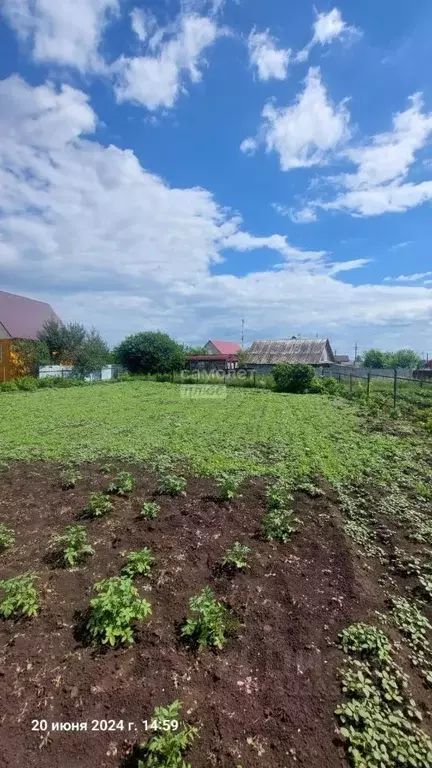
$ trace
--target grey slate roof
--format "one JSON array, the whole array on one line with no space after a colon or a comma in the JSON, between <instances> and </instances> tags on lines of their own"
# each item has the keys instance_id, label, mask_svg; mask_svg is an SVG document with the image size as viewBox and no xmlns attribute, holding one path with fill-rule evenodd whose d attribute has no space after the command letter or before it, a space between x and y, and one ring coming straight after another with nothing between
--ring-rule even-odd
<instances>
[{"instance_id":1,"label":"grey slate roof","mask_svg":"<svg viewBox=\"0 0 432 768\"><path fill-rule=\"evenodd\" d=\"M247 364L267 365L271 365L279 363L301 363L305 364L318 365L323 362L334 362L334 356L328 339L292 339L288 340L255 341L247 352Z\"/></svg>"},{"instance_id":2,"label":"grey slate roof","mask_svg":"<svg viewBox=\"0 0 432 768\"><path fill-rule=\"evenodd\" d=\"M62 323L49 304L24 297L6 292L0 290L0 322L12 339L30 339L34 340L46 321L52 318Z\"/></svg>"},{"instance_id":3,"label":"grey slate roof","mask_svg":"<svg viewBox=\"0 0 432 768\"><path fill-rule=\"evenodd\" d=\"M348 355L335 355L335 361L338 363L349 363L350 361L350 359Z\"/></svg>"}]
</instances>

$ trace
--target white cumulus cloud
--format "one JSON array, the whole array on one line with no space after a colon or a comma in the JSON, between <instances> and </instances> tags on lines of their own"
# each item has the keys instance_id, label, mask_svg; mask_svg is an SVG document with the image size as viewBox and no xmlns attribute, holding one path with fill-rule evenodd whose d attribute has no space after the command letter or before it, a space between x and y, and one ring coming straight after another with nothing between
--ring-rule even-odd
<instances>
[{"instance_id":1,"label":"white cumulus cloud","mask_svg":"<svg viewBox=\"0 0 432 768\"><path fill-rule=\"evenodd\" d=\"M287 107L278 108L271 102L267 103L262 113L264 120L258 136L265 146L268 152L275 151L279 156L282 171L288 171L294 168L309 167L325 164L330 155L347 141L350 135L350 117L345 103L333 104L322 81L319 68L311 68L307 76L304 89L293 104Z\"/></svg>"},{"instance_id":2,"label":"white cumulus cloud","mask_svg":"<svg viewBox=\"0 0 432 768\"><path fill-rule=\"evenodd\" d=\"M98 327L113 344L130 332L160 327L182 340L200 342L214 334L235 338L241 316L246 318L250 336L286 336L301 325L304 334L329 333L351 335L347 325L354 327L359 340L376 327L384 338L388 326L403 323L404 342L396 341L401 347L414 336L420 340L430 334L432 290L412 285L352 285L335 275L363 267L365 260L354 259L336 262L332 254L293 246L284 233L249 233L239 215L231 213L204 188L176 188L143 167L132 150L99 144L92 135L98 120L85 94L69 86L57 87L49 83L35 88L16 76L0 82L0 281L4 289L50 301L65 321L74 320ZM281 259L282 263L257 270L248 265L253 250ZM242 276L232 274L230 250L243 262Z\"/></svg>"},{"instance_id":3,"label":"white cumulus cloud","mask_svg":"<svg viewBox=\"0 0 432 768\"><path fill-rule=\"evenodd\" d=\"M30 45L34 59L41 62L53 62L58 64L72 66L82 71L104 68L98 53L100 42L105 28L111 16L119 11L120 0L2 0L2 11L4 18L20 37Z\"/></svg>"},{"instance_id":4,"label":"white cumulus cloud","mask_svg":"<svg viewBox=\"0 0 432 768\"><path fill-rule=\"evenodd\" d=\"M301 51L297 55L297 61L303 62L308 59L310 51L315 45L319 45L323 46L329 44L338 39L346 41L358 37L362 34L356 27L345 22L339 9L335 8L328 12L317 13L313 28L313 35L309 44Z\"/></svg>"},{"instance_id":5,"label":"white cumulus cloud","mask_svg":"<svg viewBox=\"0 0 432 768\"><path fill-rule=\"evenodd\" d=\"M212 18L194 15L181 15L177 21L174 32L167 39L165 32L153 38L151 49L145 55L132 57L122 57L113 67L116 77L116 93L119 101L130 101L143 105L152 111L162 108L172 108L184 87L184 82L188 79L195 84L202 78L202 68L205 64L204 53L211 46L222 32ZM135 17L135 27L139 29L141 35L148 32L148 26L144 25L142 17Z\"/></svg>"},{"instance_id":6,"label":"white cumulus cloud","mask_svg":"<svg viewBox=\"0 0 432 768\"><path fill-rule=\"evenodd\" d=\"M426 180L417 183L411 182L406 178L416 159L416 154L427 145L432 135L432 113L425 112L422 94L414 94L407 109L394 115L392 131L375 135L369 141L358 147L350 148L345 151L345 157L353 164L357 166L356 172L344 174L336 178L337 184L342 186L345 190L332 201L325 203L318 203L322 208L336 210L346 210L356 215L365 216L377 215L389 212L402 212L432 200L432 181Z\"/></svg>"},{"instance_id":7,"label":"white cumulus cloud","mask_svg":"<svg viewBox=\"0 0 432 768\"><path fill-rule=\"evenodd\" d=\"M256 69L259 79L263 81L267 81L273 78L280 80L286 79L288 72L288 67L291 54L291 49L277 48L277 43L268 30L260 33L252 30L248 39L248 46L251 65Z\"/></svg>"}]
</instances>

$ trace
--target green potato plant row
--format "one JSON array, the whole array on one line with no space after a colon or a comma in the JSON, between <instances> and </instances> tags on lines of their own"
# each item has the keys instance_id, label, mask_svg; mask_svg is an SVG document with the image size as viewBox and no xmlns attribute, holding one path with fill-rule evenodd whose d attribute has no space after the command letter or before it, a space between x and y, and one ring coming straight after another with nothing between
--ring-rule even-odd
<instances>
[{"instance_id":1,"label":"green potato plant row","mask_svg":"<svg viewBox=\"0 0 432 768\"><path fill-rule=\"evenodd\" d=\"M432 763L432 742L427 734L420 727L422 716L410 694L408 678L393 660L393 650L386 634L374 626L358 622L345 629L339 637L340 646L348 658L341 671L342 689L346 699L336 710L340 735L344 739L350 764L355 768L429 768Z\"/></svg>"}]
</instances>

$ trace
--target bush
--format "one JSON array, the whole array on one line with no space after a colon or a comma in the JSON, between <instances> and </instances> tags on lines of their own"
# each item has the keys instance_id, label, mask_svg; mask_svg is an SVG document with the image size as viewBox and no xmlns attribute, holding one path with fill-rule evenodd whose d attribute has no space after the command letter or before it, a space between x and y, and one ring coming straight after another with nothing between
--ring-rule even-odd
<instances>
[{"instance_id":1,"label":"bush","mask_svg":"<svg viewBox=\"0 0 432 768\"><path fill-rule=\"evenodd\" d=\"M24 391L29 392L37 390L37 379L30 377L24 377L16 380L17 387L20 391Z\"/></svg>"},{"instance_id":2,"label":"bush","mask_svg":"<svg viewBox=\"0 0 432 768\"><path fill-rule=\"evenodd\" d=\"M180 723L180 717L182 706L181 702L176 700L171 705L156 707L150 722L150 727L155 724L154 731L146 743L140 745L140 749L142 760L138 759L138 768L190 768L189 764L184 761L183 754L192 744L198 733L198 727Z\"/></svg>"},{"instance_id":3,"label":"bush","mask_svg":"<svg viewBox=\"0 0 432 768\"><path fill-rule=\"evenodd\" d=\"M70 377L55 377L53 382L53 386L57 388L70 388L79 386L83 386L87 383L82 380L76 378Z\"/></svg>"},{"instance_id":4,"label":"bush","mask_svg":"<svg viewBox=\"0 0 432 768\"><path fill-rule=\"evenodd\" d=\"M39 389L50 388L54 388L56 380L56 378L54 377L45 377L41 378L37 378L37 386Z\"/></svg>"},{"instance_id":5,"label":"bush","mask_svg":"<svg viewBox=\"0 0 432 768\"><path fill-rule=\"evenodd\" d=\"M17 383L13 380L9 381L7 381L0 384L0 391L3 392L14 392L18 391Z\"/></svg>"},{"instance_id":6,"label":"bush","mask_svg":"<svg viewBox=\"0 0 432 768\"><path fill-rule=\"evenodd\" d=\"M215 599L212 591L209 587L205 587L200 594L190 599L189 604L190 610L193 614L182 628L181 635L189 641L197 645L199 649L208 646L212 646L222 649L226 642L225 634L228 627L228 611L224 604Z\"/></svg>"},{"instance_id":7,"label":"bush","mask_svg":"<svg viewBox=\"0 0 432 768\"><path fill-rule=\"evenodd\" d=\"M323 389L327 394L334 395L340 391L341 387L340 383L333 377L330 377L322 379Z\"/></svg>"},{"instance_id":8,"label":"bush","mask_svg":"<svg viewBox=\"0 0 432 768\"><path fill-rule=\"evenodd\" d=\"M324 379L317 378L315 377L312 381L309 388L309 393L314 394L322 394L325 392Z\"/></svg>"},{"instance_id":9,"label":"bush","mask_svg":"<svg viewBox=\"0 0 432 768\"><path fill-rule=\"evenodd\" d=\"M138 575L150 576L152 567L154 562L154 558L149 548L145 547L141 549L128 554L126 563L123 568L122 573L131 579Z\"/></svg>"},{"instance_id":10,"label":"bush","mask_svg":"<svg viewBox=\"0 0 432 768\"><path fill-rule=\"evenodd\" d=\"M117 360L131 373L144 373L165 374L174 371L180 371L184 368L186 357L184 349L166 334L159 332L144 332L129 336L120 344L115 353Z\"/></svg>"},{"instance_id":11,"label":"bush","mask_svg":"<svg viewBox=\"0 0 432 768\"><path fill-rule=\"evenodd\" d=\"M14 531L1 523L0 528L0 550L4 550L12 547L15 542L15 538Z\"/></svg>"},{"instance_id":12,"label":"bush","mask_svg":"<svg viewBox=\"0 0 432 768\"><path fill-rule=\"evenodd\" d=\"M94 554L94 550L92 546L88 544L86 531L84 526L78 525L67 526L65 535L57 537L56 541L62 546L64 563L69 567L73 567L88 556Z\"/></svg>"},{"instance_id":13,"label":"bush","mask_svg":"<svg viewBox=\"0 0 432 768\"><path fill-rule=\"evenodd\" d=\"M109 645L114 646L119 643L133 644L133 632L132 621L137 620L142 620L151 614L151 606L149 602L140 599L139 594L129 578L123 577L113 577L94 584L94 590L97 594L90 602L90 617L87 624L87 629L92 640L96 644Z\"/></svg>"},{"instance_id":14,"label":"bush","mask_svg":"<svg viewBox=\"0 0 432 768\"><path fill-rule=\"evenodd\" d=\"M308 365L298 364L294 365L284 364L279 364L274 367L273 375L276 391L281 392L300 393L304 393L308 391L314 379L314 369Z\"/></svg>"},{"instance_id":15,"label":"bush","mask_svg":"<svg viewBox=\"0 0 432 768\"><path fill-rule=\"evenodd\" d=\"M36 576L32 574L27 574L18 577L0 581L0 588L4 591L5 595L0 604L0 614L6 619L12 615L30 617L36 615L39 609L38 598L34 583Z\"/></svg>"}]
</instances>

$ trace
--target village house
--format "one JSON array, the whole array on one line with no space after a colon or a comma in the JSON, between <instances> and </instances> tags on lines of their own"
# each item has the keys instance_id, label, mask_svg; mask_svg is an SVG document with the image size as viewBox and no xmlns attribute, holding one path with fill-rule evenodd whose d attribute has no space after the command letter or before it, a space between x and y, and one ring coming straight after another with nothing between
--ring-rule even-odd
<instances>
[{"instance_id":1,"label":"village house","mask_svg":"<svg viewBox=\"0 0 432 768\"><path fill-rule=\"evenodd\" d=\"M238 361L238 354L241 350L241 345L235 342L216 340L209 340L204 346L205 353L200 355L188 355L187 364L190 371L199 371L212 374L220 372L229 373L233 373L237 369Z\"/></svg>"},{"instance_id":2,"label":"village house","mask_svg":"<svg viewBox=\"0 0 432 768\"><path fill-rule=\"evenodd\" d=\"M14 372L12 362L11 351L13 342L19 340L36 340L45 323L52 318L62 323L49 304L6 292L0 290L0 382L14 378Z\"/></svg>"},{"instance_id":3,"label":"village house","mask_svg":"<svg viewBox=\"0 0 432 768\"><path fill-rule=\"evenodd\" d=\"M323 367L336 363L335 356L328 339L295 338L282 340L255 341L246 353L246 358L244 367L248 370L264 375L272 372L275 365L280 363L295 364L307 364L316 368Z\"/></svg>"}]
</instances>

